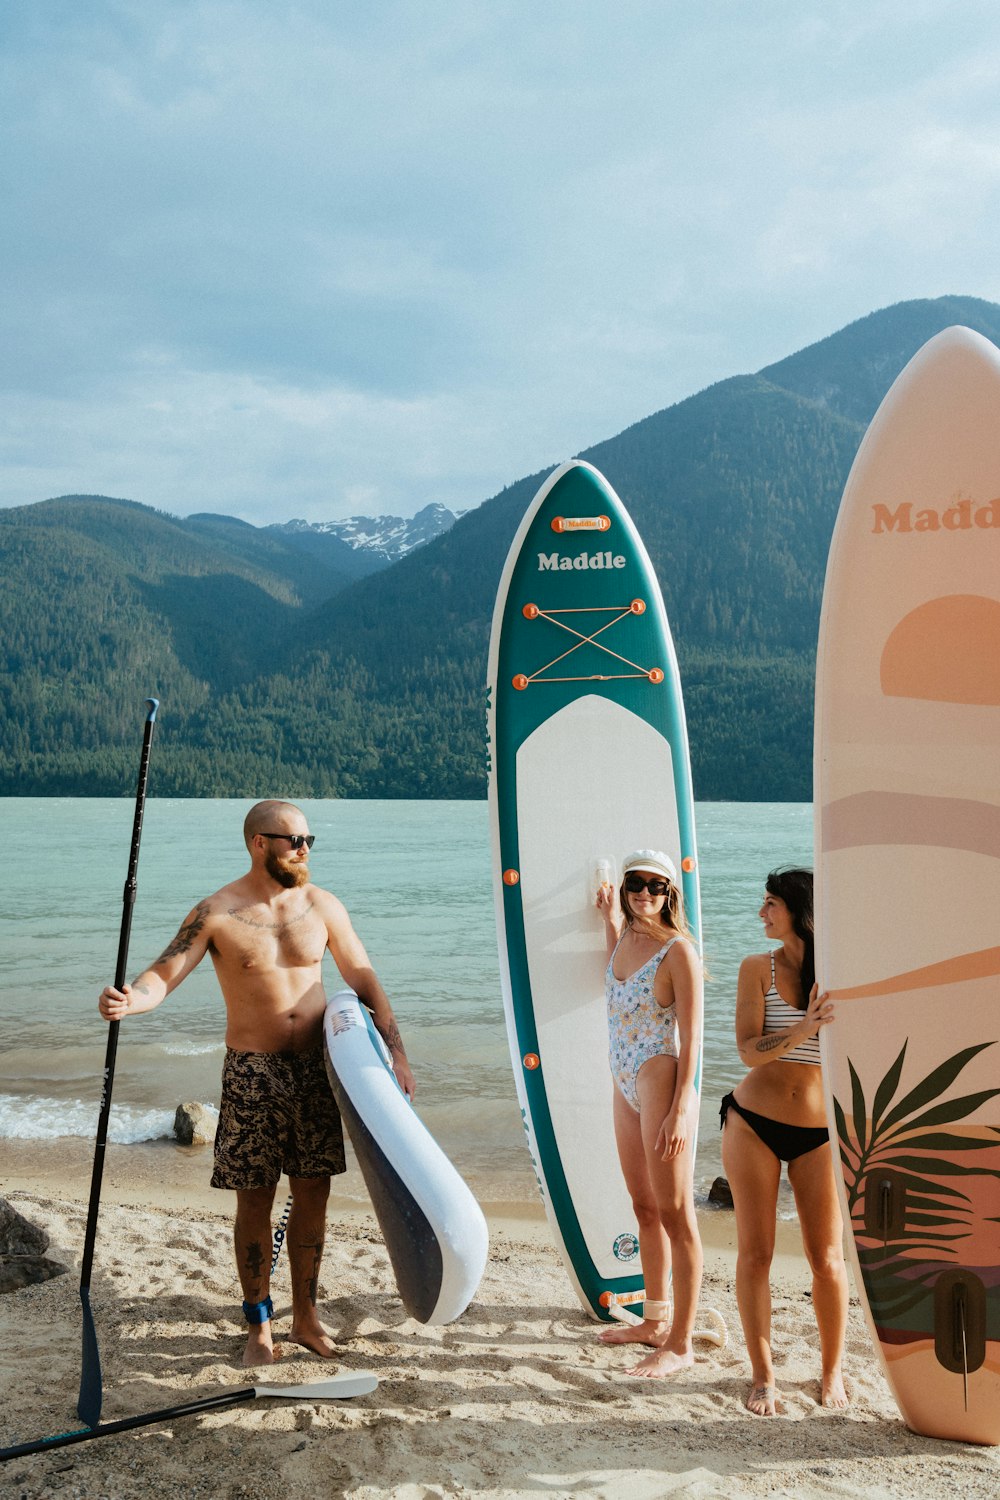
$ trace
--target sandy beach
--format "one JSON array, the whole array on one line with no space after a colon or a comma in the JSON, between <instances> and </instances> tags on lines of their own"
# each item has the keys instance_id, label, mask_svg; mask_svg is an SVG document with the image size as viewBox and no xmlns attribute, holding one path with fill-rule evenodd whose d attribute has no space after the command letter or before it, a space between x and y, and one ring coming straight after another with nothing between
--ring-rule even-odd
<instances>
[{"instance_id":1,"label":"sandy beach","mask_svg":"<svg viewBox=\"0 0 1000 1500\"><path fill-rule=\"evenodd\" d=\"M478 1296L463 1318L444 1328L427 1328L405 1317L357 1168L349 1170L332 1200L321 1290L321 1314L344 1346L337 1370L372 1371L381 1381L373 1395L340 1403L261 1400L11 1461L0 1472L0 1493L21 1499L173 1496L276 1497L560 1496L811 1497L994 1497L1000 1488L1000 1451L924 1439L906 1430L888 1393L853 1298L845 1364L853 1403L846 1416L821 1410L808 1274L794 1223L782 1224L775 1278L774 1339L785 1414L774 1420L753 1419L742 1408L748 1382L734 1295L733 1215L709 1210L699 1216L707 1253L704 1299L726 1317L731 1339L724 1351L701 1345L695 1369L669 1384L628 1379L629 1354L600 1346L570 1287L536 1199L491 1200L479 1183L491 1226L491 1257ZM232 1258L229 1197L208 1189L208 1152L164 1144L109 1151L91 1296L103 1365L105 1422L251 1384L295 1384L326 1377L330 1367L291 1346L280 1366L262 1379L240 1369L243 1321ZM81 1330L78 1281L91 1162L86 1142L9 1147L1 1192L51 1237L49 1255L71 1268L63 1277L0 1297L0 1446L76 1429ZM273 1291L279 1335L289 1320L287 1260L281 1260Z\"/></svg>"}]
</instances>

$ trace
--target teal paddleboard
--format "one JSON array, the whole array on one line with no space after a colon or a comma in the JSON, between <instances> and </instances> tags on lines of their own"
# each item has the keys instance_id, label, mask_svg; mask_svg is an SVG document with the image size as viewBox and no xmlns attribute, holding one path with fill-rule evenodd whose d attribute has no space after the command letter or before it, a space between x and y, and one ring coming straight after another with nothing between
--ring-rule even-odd
<instances>
[{"instance_id":1,"label":"teal paddleboard","mask_svg":"<svg viewBox=\"0 0 1000 1500\"><path fill-rule=\"evenodd\" d=\"M635 848L667 851L681 874L687 918L700 940L700 910L691 776L679 673L658 582L641 539L612 487L591 465L573 460L551 474L530 505L510 549L495 605L489 661L489 790L499 951L509 1044L527 1141L552 1231L585 1309L602 1318L612 1300L635 1301L642 1295L637 1228L618 1162L614 1136L604 997L605 936L593 899L601 877L617 883L620 863Z\"/></svg>"}]
</instances>

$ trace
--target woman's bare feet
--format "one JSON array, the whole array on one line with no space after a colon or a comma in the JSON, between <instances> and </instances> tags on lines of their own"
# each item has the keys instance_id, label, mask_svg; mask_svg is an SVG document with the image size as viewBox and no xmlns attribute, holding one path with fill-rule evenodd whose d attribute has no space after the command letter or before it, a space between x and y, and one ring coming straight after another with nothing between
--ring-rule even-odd
<instances>
[{"instance_id":1,"label":"woman's bare feet","mask_svg":"<svg viewBox=\"0 0 1000 1500\"><path fill-rule=\"evenodd\" d=\"M748 1394L745 1405L747 1410L751 1413L758 1416L775 1416L777 1412L777 1396L776 1387L769 1383L761 1383L753 1386Z\"/></svg>"},{"instance_id":2,"label":"woman's bare feet","mask_svg":"<svg viewBox=\"0 0 1000 1500\"><path fill-rule=\"evenodd\" d=\"M627 1371L628 1375L639 1378L654 1379L669 1378L680 1371L694 1365L694 1353L689 1349L681 1353L665 1348L657 1348L636 1365Z\"/></svg>"},{"instance_id":3,"label":"woman's bare feet","mask_svg":"<svg viewBox=\"0 0 1000 1500\"><path fill-rule=\"evenodd\" d=\"M821 1382L821 1403L824 1408L833 1409L844 1409L850 1404L840 1368L828 1374L823 1374Z\"/></svg>"},{"instance_id":4,"label":"woman's bare feet","mask_svg":"<svg viewBox=\"0 0 1000 1500\"><path fill-rule=\"evenodd\" d=\"M645 1319L640 1324L628 1324L618 1323L614 1326L603 1329L598 1335L598 1340L604 1344L611 1345L638 1343L660 1348L669 1336L669 1323L665 1321Z\"/></svg>"}]
</instances>

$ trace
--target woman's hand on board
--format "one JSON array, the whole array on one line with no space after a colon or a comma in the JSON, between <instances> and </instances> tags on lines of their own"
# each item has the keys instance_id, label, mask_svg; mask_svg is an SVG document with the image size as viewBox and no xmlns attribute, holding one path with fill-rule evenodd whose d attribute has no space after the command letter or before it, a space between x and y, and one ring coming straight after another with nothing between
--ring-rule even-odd
<instances>
[{"instance_id":1,"label":"woman's hand on board","mask_svg":"<svg viewBox=\"0 0 1000 1500\"><path fill-rule=\"evenodd\" d=\"M808 1028L807 1035L817 1035L821 1028L835 1020L834 1011L834 1004L827 991L819 992L818 984L814 984L810 993L809 1003L805 1015L805 1021Z\"/></svg>"},{"instance_id":2,"label":"woman's hand on board","mask_svg":"<svg viewBox=\"0 0 1000 1500\"><path fill-rule=\"evenodd\" d=\"M616 935L620 932L622 924L622 916L619 905L617 889L610 882L602 882L597 889L594 903L596 909L603 918L608 930Z\"/></svg>"}]
</instances>

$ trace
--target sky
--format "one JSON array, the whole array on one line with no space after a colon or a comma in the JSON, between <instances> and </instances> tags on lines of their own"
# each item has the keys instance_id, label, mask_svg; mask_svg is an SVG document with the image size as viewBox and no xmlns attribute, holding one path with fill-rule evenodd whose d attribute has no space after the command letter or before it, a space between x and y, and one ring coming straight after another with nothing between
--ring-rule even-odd
<instances>
[{"instance_id":1,"label":"sky","mask_svg":"<svg viewBox=\"0 0 1000 1500\"><path fill-rule=\"evenodd\" d=\"M1000 301L1000 9L995 0L377 0L170 0L34 0L0 10L0 505L24 505L67 492L125 496L177 515L215 510L253 522L414 513L429 502L466 508L718 380L760 368L879 308L910 298L960 294Z\"/></svg>"}]
</instances>

